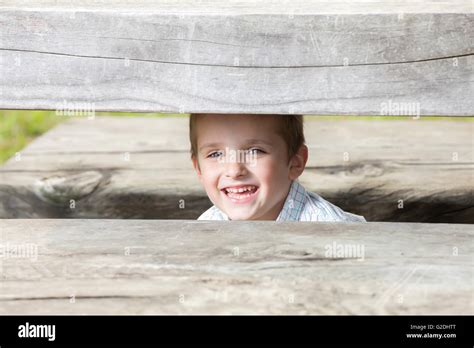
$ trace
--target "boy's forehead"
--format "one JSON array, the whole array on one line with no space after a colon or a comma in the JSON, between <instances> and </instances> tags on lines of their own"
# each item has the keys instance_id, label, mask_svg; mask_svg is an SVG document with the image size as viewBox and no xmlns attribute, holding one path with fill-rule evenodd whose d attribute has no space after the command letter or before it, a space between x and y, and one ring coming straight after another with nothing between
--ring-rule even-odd
<instances>
[{"instance_id":1,"label":"boy's forehead","mask_svg":"<svg viewBox=\"0 0 474 348\"><path fill-rule=\"evenodd\" d=\"M206 145L209 141L216 142L221 142L225 143L226 139L223 135L231 136L238 134L238 140L247 143L259 143L257 142L272 144L277 136L277 127L272 125L278 123L278 119L272 115L236 114L213 114L200 116L202 123L198 133L198 141L201 147Z\"/></svg>"},{"instance_id":2,"label":"boy's forehead","mask_svg":"<svg viewBox=\"0 0 474 348\"><path fill-rule=\"evenodd\" d=\"M259 129L266 129L271 128L268 130L272 131L276 130L276 126L279 122L278 115L269 115L247 114L198 114L196 118L197 123L205 123L207 128L212 125L237 128L246 126L252 128ZM271 127L271 125L275 125L275 127Z\"/></svg>"}]
</instances>

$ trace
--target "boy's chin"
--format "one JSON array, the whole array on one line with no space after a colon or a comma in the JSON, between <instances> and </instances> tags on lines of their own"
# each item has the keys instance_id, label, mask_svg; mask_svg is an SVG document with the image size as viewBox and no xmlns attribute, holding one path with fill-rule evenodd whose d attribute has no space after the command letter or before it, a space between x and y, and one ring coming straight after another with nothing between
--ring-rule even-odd
<instances>
[{"instance_id":1,"label":"boy's chin","mask_svg":"<svg viewBox=\"0 0 474 348\"><path fill-rule=\"evenodd\" d=\"M231 219L229 220L253 220L254 218L253 214L241 212L233 212L226 215Z\"/></svg>"}]
</instances>

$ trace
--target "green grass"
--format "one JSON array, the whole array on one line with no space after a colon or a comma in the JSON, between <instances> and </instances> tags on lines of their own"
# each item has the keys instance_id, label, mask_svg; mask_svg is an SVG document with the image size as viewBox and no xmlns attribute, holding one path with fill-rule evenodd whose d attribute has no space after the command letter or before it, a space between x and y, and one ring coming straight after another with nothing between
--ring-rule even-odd
<instances>
[{"instance_id":1,"label":"green grass","mask_svg":"<svg viewBox=\"0 0 474 348\"><path fill-rule=\"evenodd\" d=\"M54 112L46 111L32 111L2 110L0 113L0 163L2 163L24 147L32 140L60 122L61 122L61 118L57 117Z\"/></svg>"},{"instance_id":2,"label":"green grass","mask_svg":"<svg viewBox=\"0 0 474 348\"><path fill-rule=\"evenodd\" d=\"M57 116L54 111L7 110L0 110L0 164L4 162L26 146L30 142L35 138L61 122L72 118L71 117ZM305 120L309 121L324 120L338 121L347 120L381 120L385 121L396 120L408 120L412 119L411 117L393 116L315 116L305 116ZM149 113L133 113L111 112L97 112L95 116L102 116L104 115L126 117L187 117L189 114L171 114ZM474 122L474 117L438 117L423 117L418 120L445 120L467 122L465 121Z\"/></svg>"},{"instance_id":3,"label":"green grass","mask_svg":"<svg viewBox=\"0 0 474 348\"><path fill-rule=\"evenodd\" d=\"M75 117L57 116L55 111L9 110L0 110L0 165L22 149L35 138L44 133L61 122L68 120ZM96 112L95 116L102 116L107 115L111 116L132 117L179 117L188 116L185 114L171 114L149 113L133 113L111 112Z\"/></svg>"}]
</instances>

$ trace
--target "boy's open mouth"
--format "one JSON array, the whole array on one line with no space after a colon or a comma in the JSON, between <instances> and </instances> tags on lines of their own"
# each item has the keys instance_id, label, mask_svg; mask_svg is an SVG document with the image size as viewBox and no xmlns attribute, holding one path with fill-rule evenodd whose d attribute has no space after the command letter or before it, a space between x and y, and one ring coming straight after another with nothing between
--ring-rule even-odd
<instances>
[{"instance_id":1,"label":"boy's open mouth","mask_svg":"<svg viewBox=\"0 0 474 348\"><path fill-rule=\"evenodd\" d=\"M251 200L255 195L260 187L253 185L240 185L238 186L227 187L220 190L235 203L245 203Z\"/></svg>"}]
</instances>

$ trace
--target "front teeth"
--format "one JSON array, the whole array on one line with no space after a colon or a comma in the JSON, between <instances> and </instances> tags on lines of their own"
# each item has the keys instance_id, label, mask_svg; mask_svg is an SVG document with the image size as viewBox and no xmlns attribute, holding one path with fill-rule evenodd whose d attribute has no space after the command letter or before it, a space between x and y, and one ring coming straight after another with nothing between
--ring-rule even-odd
<instances>
[{"instance_id":1,"label":"front teeth","mask_svg":"<svg viewBox=\"0 0 474 348\"><path fill-rule=\"evenodd\" d=\"M243 187L238 189L230 188L226 188L226 191L232 193L241 193L247 191L253 190L256 187L254 186L246 186L248 187Z\"/></svg>"}]
</instances>

